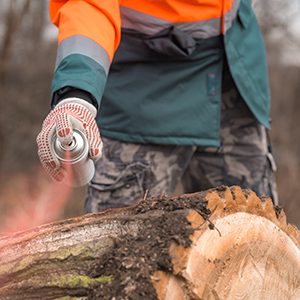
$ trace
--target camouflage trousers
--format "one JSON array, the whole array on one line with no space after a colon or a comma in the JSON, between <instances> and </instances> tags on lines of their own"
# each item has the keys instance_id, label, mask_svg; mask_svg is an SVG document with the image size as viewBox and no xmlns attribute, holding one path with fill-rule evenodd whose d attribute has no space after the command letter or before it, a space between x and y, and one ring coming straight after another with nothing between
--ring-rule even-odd
<instances>
[{"instance_id":1,"label":"camouflage trousers","mask_svg":"<svg viewBox=\"0 0 300 300\"><path fill-rule=\"evenodd\" d=\"M276 166L271 152L266 129L260 125L239 94L228 71L223 77L220 138L221 146L217 148L211 147L164 145L134 144L103 138L104 148L103 156L96 164L96 173L88 187L85 208L86 212L96 212L111 208L122 207L132 205L142 198L148 190L148 196L160 195L163 193L167 195L173 194L177 185L180 181L184 192L195 192L222 185L238 185L244 188L249 188L253 190L259 195L271 196L276 205L278 201L274 173Z\"/></svg>"}]
</instances>

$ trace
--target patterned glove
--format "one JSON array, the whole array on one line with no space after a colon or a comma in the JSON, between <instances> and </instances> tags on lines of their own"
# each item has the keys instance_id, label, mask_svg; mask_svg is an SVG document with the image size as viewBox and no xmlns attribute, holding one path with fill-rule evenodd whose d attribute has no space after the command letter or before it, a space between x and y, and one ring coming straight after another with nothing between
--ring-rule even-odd
<instances>
[{"instance_id":1,"label":"patterned glove","mask_svg":"<svg viewBox=\"0 0 300 300\"><path fill-rule=\"evenodd\" d=\"M63 144L67 144L71 143L73 136L73 129L77 129L86 134L89 145L89 157L95 161L102 156L102 144L99 132L98 127L95 121L95 117L97 112L95 107L84 100L77 98L67 98L59 103L47 116L43 123L42 129L37 138L38 154L43 167L50 176L57 181L62 181L64 177L64 173L59 161L52 152L51 143L52 136L56 132L59 141Z\"/></svg>"}]
</instances>

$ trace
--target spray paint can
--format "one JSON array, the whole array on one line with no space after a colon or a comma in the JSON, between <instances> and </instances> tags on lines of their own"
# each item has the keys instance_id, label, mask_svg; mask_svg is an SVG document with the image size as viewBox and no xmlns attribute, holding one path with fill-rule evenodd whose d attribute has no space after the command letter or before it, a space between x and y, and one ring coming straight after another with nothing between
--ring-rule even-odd
<instances>
[{"instance_id":1,"label":"spray paint can","mask_svg":"<svg viewBox=\"0 0 300 300\"><path fill-rule=\"evenodd\" d=\"M71 180L64 181L75 187L79 187L84 185L88 183L92 178L94 176L95 170L94 162L90 159L88 155L89 149L88 142L86 136L80 131L74 128L73 135L73 139L71 143L66 145L61 143L58 138L56 134L53 135L52 142L52 146L53 152L57 158L61 163L62 166Z\"/></svg>"}]
</instances>

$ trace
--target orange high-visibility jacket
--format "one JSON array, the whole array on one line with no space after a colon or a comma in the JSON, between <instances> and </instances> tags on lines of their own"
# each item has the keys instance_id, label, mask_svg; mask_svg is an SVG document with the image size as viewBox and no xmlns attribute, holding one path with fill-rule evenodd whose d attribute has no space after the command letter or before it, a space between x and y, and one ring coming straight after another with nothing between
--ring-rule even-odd
<instances>
[{"instance_id":1,"label":"orange high-visibility jacket","mask_svg":"<svg viewBox=\"0 0 300 300\"><path fill-rule=\"evenodd\" d=\"M59 29L56 68L52 88L54 93L67 85L90 92L100 104L110 67L112 72L108 80L115 83L108 84L107 98L104 97L103 110L108 112L110 121L106 122L103 115L102 134L127 141L164 143L164 135L170 138L166 143L217 145L218 126L214 126L214 134L203 137L188 139L192 135L187 129L182 140L178 137L179 128L190 125L178 124L165 133L162 128L146 133L146 124L134 124L138 118L146 120L155 127L157 121L149 115L158 113L141 108L125 122L125 117L133 113L137 106L146 107L151 98L156 98L157 104L149 105L150 110L161 105L161 111L167 111L167 106L176 105L172 100L164 109L162 102L169 97L163 90L163 99L159 100L159 91L154 82L151 82L155 96L151 97L148 92L131 104L135 92L128 84L117 86L115 81L121 81L125 76L133 82L143 76L147 77L147 64L141 64L144 56L152 56L154 61L158 52L170 55L165 59L173 61L173 66L177 61L191 61L195 58L200 44L213 44L215 40L224 37L225 49L233 76L236 80L239 90L260 121L268 127L268 93L267 83L263 82L262 100L249 97L261 83L248 83L250 76L241 74L242 62L246 61L245 68L247 69L247 54L243 51L234 56L242 58L236 64L230 53L234 53L230 36L226 39L228 31L244 37L251 57L251 47L261 49L261 40L255 41L257 29L248 26L247 22L253 22L251 18L253 14L249 0L61 0L50 0L50 19ZM136 52L141 52L139 59L132 58L129 64L138 63L142 66L135 77L122 69L122 77L118 79L118 68L111 68L115 53L121 41L121 56L129 59L131 54L126 50L132 47L126 38L128 36L144 41ZM208 81L208 97L220 97L220 78L217 71L209 69L204 64L197 73L207 73L201 80L195 76L195 80ZM199 106L199 116L205 102L213 101L199 96L198 104L192 103L198 96L194 94L189 96L183 95L181 100L182 88L178 92L178 107L183 106L183 100L187 103L186 108L178 109L178 114L185 115L188 108ZM259 50L261 52L254 57L262 57L262 70L252 72L252 76L266 81L264 55L263 51ZM192 76L174 78L174 89L179 80L184 84ZM185 64L178 67L178 74L189 65ZM122 99L122 93L126 91L128 95L127 99ZM162 119L170 117L167 113L158 117ZM170 139L173 130L178 138ZM219 112L218 104L211 111ZM155 135L163 134L161 139L155 139ZM159 80L163 81L169 74L165 74ZM195 136L202 134L194 128ZM144 89L143 85L138 85L136 89ZM129 128L129 132L122 134L125 128ZM210 115L210 108L207 108L206 115ZM239 13L241 21L236 25ZM147 49L143 50L143 44L147 44ZM211 64L217 65L218 58ZM169 80L167 89L173 82ZM166 36L172 43L166 42ZM244 28L246 33L239 33ZM177 77L170 73L170 78ZM212 131L208 125L207 132ZM117 60L116 65L123 63ZM108 109L109 104L115 106ZM202 122L207 124L205 117ZM123 107L118 106L125 102ZM211 119L215 118L212 112ZM252 57L248 61L252 63ZM195 124L200 122L195 120Z\"/></svg>"},{"instance_id":2,"label":"orange high-visibility jacket","mask_svg":"<svg viewBox=\"0 0 300 300\"><path fill-rule=\"evenodd\" d=\"M101 49L102 54L95 54L97 60L106 70L112 59L120 41L121 23L123 28L130 28L143 33L150 34L154 34L162 29L174 24L184 31L196 37L209 37L216 36L228 30L236 16L239 0L123 0L55 0L50 1L50 16L53 23L58 26L59 30L58 42L61 48L66 49L58 49L62 52L67 51L60 58L61 61L70 52L88 55L95 50ZM81 43L89 43L86 47L80 46Z\"/></svg>"}]
</instances>

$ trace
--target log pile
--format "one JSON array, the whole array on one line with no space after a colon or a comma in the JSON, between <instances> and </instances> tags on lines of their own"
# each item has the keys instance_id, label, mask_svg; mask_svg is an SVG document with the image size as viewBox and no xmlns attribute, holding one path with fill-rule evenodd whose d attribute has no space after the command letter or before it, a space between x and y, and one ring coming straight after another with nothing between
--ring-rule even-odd
<instances>
[{"instance_id":1,"label":"log pile","mask_svg":"<svg viewBox=\"0 0 300 300\"><path fill-rule=\"evenodd\" d=\"M279 207L274 208L270 198L259 199L251 190L243 190L238 187L221 187L213 190L170 198L163 196L157 198L145 199L133 207L108 211L104 213L92 214L41 226L27 231L0 238L0 299L157 299L161 300L204 299L300 299L300 237L298 229L287 223L284 212Z\"/></svg>"}]
</instances>

